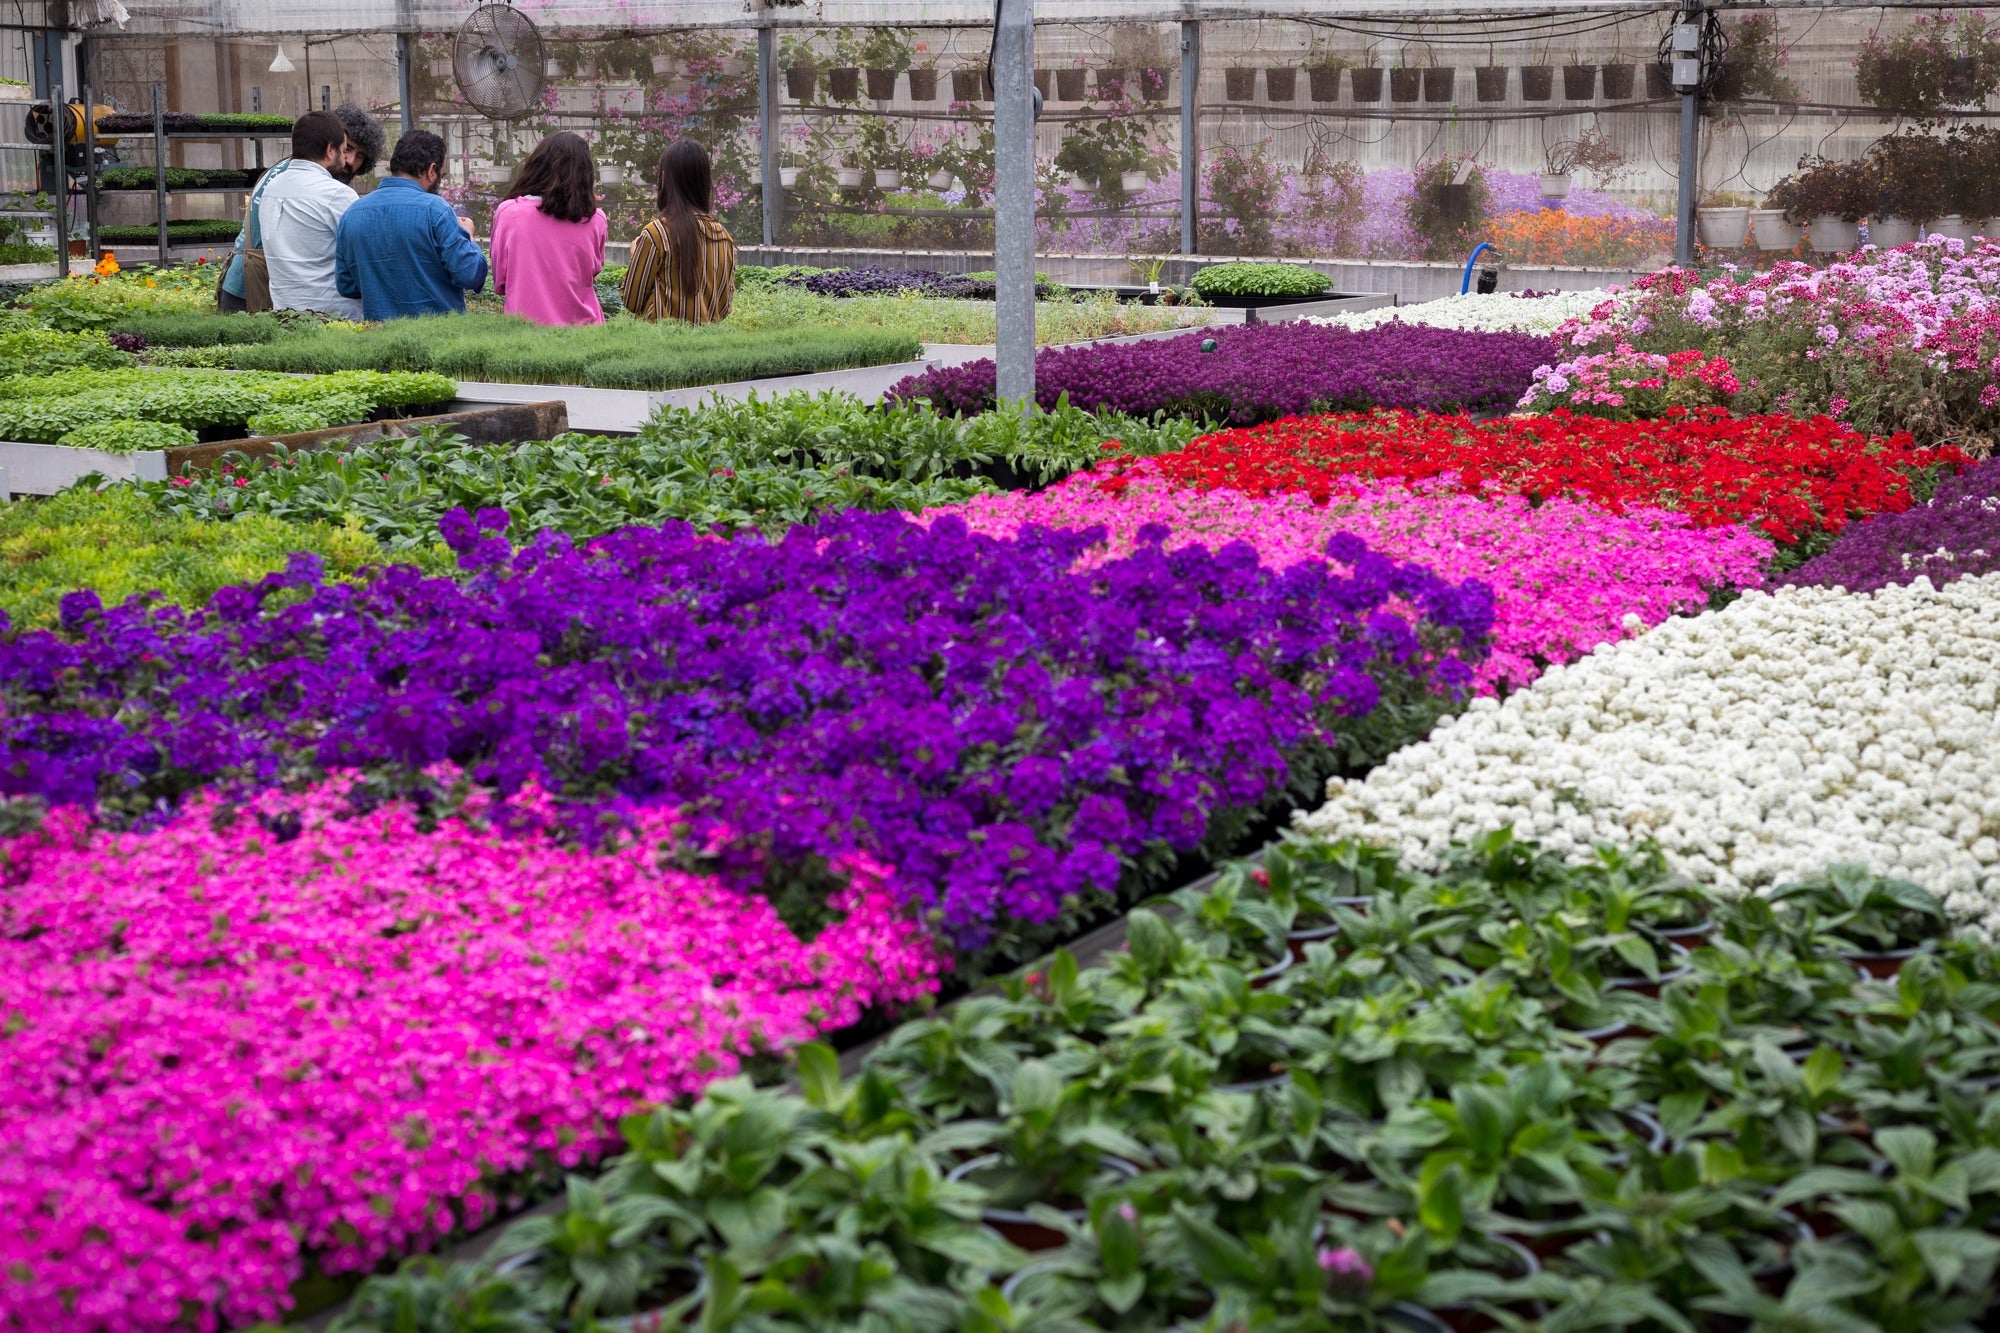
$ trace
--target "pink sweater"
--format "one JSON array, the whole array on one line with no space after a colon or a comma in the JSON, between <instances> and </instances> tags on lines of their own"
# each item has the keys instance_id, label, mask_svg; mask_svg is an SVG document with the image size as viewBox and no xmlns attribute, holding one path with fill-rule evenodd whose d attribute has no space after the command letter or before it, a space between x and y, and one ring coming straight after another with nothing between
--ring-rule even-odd
<instances>
[{"instance_id":1,"label":"pink sweater","mask_svg":"<svg viewBox=\"0 0 2000 1333\"><path fill-rule=\"evenodd\" d=\"M582 223L560 220L540 211L536 196L503 201L495 211L490 244L494 288L504 299L504 310L540 324L553 326L603 323L604 316L594 290L594 280L604 266L608 219L600 209Z\"/></svg>"}]
</instances>

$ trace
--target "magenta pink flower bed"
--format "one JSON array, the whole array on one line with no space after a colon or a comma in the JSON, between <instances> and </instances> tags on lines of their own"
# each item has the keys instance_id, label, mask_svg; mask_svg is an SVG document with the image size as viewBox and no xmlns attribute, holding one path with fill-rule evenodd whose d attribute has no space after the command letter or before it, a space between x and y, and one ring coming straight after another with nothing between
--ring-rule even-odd
<instances>
[{"instance_id":1,"label":"magenta pink flower bed","mask_svg":"<svg viewBox=\"0 0 2000 1333\"><path fill-rule=\"evenodd\" d=\"M340 795L326 786L307 797L266 796L223 832L204 801L150 835L103 834L70 810L0 847L0 1327L28 1330L145 1330L280 1318L310 1252L327 1271L355 1270L490 1218L531 1173L578 1165L611 1147L618 1115L697 1089L757 1051L780 1049L856 1020L866 1006L934 991L939 967L933 944L881 886L881 867L851 860L842 917L810 944L796 939L765 901L656 864L673 813L640 812L633 845L597 856L452 820L423 833L405 805L339 820Z\"/></svg>"},{"instance_id":2,"label":"magenta pink flower bed","mask_svg":"<svg viewBox=\"0 0 2000 1333\"><path fill-rule=\"evenodd\" d=\"M1695 529L1685 514L1642 508L1615 515L1587 503L1552 497L1537 506L1518 496L1479 497L1432 486L1413 488L1356 477L1323 508L1303 494L1281 492L1257 497L1226 489L1204 491L1175 486L1156 475L1148 461L1121 471L1122 492L1107 492L1096 474L1081 473L1046 491L983 497L938 513L959 513L975 531L1006 537L1028 524L1079 529L1102 524L1108 536L1079 562L1086 565L1129 555L1147 524L1165 524L1170 548L1199 544L1215 550L1236 539L1250 543L1264 564L1277 568L1326 557L1329 540L1346 533L1391 558L1425 564L1447 580L1479 579L1492 585L1495 601L1493 653L1476 671L1482 692L1529 684L1546 664L1569 662L1634 631L1677 613L1700 611L1713 589L1761 587L1761 567L1775 549L1767 538L1739 524Z\"/></svg>"}]
</instances>

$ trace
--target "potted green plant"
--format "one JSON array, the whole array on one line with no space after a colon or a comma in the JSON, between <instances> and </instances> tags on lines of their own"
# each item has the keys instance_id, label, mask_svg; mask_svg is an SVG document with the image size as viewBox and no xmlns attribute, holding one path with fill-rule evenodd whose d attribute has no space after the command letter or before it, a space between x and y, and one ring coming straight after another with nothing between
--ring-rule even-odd
<instances>
[{"instance_id":1,"label":"potted green plant","mask_svg":"<svg viewBox=\"0 0 2000 1333\"><path fill-rule=\"evenodd\" d=\"M1488 103L1504 101L1507 94L1509 68L1496 64L1493 50L1489 46L1489 59L1486 65L1474 68L1475 92L1478 101Z\"/></svg>"},{"instance_id":2,"label":"potted green plant","mask_svg":"<svg viewBox=\"0 0 2000 1333\"><path fill-rule=\"evenodd\" d=\"M1475 234L1485 221L1487 213L1487 191L1482 170L1469 158L1447 156L1434 159L1418 167L1408 208L1410 224L1424 243L1427 257L1445 257L1463 254L1477 242Z\"/></svg>"},{"instance_id":3,"label":"potted green plant","mask_svg":"<svg viewBox=\"0 0 2000 1333\"><path fill-rule=\"evenodd\" d=\"M1783 103L1803 100L1803 89L1784 73L1788 53L1779 36L1777 18L1774 14L1762 13L1743 17L1727 30L1728 46L1724 67L1708 97L1716 103L1733 103L1749 98Z\"/></svg>"},{"instance_id":4,"label":"potted green plant","mask_svg":"<svg viewBox=\"0 0 2000 1333\"><path fill-rule=\"evenodd\" d=\"M1919 15L1908 27L1891 35L1872 34L1862 41L1856 64L1857 90L1862 99L1884 111L1898 115L1932 116L1948 108L1976 105L2000 87L2000 36L1981 13Z\"/></svg>"},{"instance_id":5,"label":"potted green plant","mask_svg":"<svg viewBox=\"0 0 2000 1333\"><path fill-rule=\"evenodd\" d=\"M880 101L892 99L895 95L897 75L910 67L912 55L911 36L909 30L890 27L873 27L862 41L857 58L865 71L869 99Z\"/></svg>"},{"instance_id":6,"label":"potted green plant","mask_svg":"<svg viewBox=\"0 0 2000 1333\"><path fill-rule=\"evenodd\" d=\"M1353 64L1347 57L1321 39L1315 38L1307 58L1306 67L1310 97L1316 102L1333 102L1339 98L1340 71Z\"/></svg>"},{"instance_id":7,"label":"potted green plant","mask_svg":"<svg viewBox=\"0 0 2000 1333\"><path fill-rule=\"evenodd\" d=\"M1592 126L1573 137L1559 140L1545 151L1545 161L1540 183L1544 200L1560 200L1567 197L1575 171L1589 171L1596 175L1601 185L1609 184L1625 169L1628 159L1623 150L1601 129Z\"/></svg>"},{"instance_id":8,"label":"potted green plant","mask_svg":"<svg viewBox=\"0 0 2000 1333\"><path fill-rule=\"evenodd\" d=\"M1924 224L1946 212L1957 171L1951 149L1945 141L1915 128L1881 138L1871 146L1865 159L1879 188L1877 208L1869 213L1870 242L1884 248L1909 243L1922 234Z\"/></svg>"},{"instance_id":9,"label":"potted green plant","mask_svg":"<svg viewBox=\"0 0 2000 1333\"><path fill-rule=\"evenodd\" d=\"M1383 92L1384 70L1374 62L1373 50L1364 55L1360 63L1350 69L1349 77L1352 100L1359 104L1372 104L1381 102Z\"/></svg>"},{"instance_id":10,"label":"potted green plant","mask_svg":"<svg viewBox=\"0 0 2000 1333\"><path fill-rule=\"evenodd\" d=\"M935 101L938 93L938 71L928 42L919 40L913 44L907 68L909 95L913 101L926 103Z\"/></svg>"}]
</instances>

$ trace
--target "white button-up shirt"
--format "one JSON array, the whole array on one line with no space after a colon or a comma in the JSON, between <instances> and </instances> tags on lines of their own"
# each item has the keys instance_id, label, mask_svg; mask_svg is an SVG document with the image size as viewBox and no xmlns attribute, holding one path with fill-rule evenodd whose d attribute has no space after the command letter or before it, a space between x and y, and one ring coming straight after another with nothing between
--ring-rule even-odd
<instances>
[{"instance_id":1,"label":"white button-up shirt","mask_svg":"<svg viewBox=\"0 0 2000 1333\"><path fill-rule=\"evenodd\" d=\"M259 233L267 264L273 308L314 310L358 321L361 317L361 302L340 295L335 284L335 235L340 218L358 197L353 189L335 180L319 163L294 160L289 168L266 187L258 204Z\"/></svg>"}]
</instances>

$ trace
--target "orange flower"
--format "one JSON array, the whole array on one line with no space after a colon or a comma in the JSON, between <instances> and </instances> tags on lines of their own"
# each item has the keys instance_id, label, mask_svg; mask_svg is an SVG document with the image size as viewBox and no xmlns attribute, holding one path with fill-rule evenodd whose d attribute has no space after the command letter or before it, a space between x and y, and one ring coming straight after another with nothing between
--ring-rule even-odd
<instances>
[{"instance_id":1,"label":"orange flower","mask_svg":"<svg viewBox=\"0 0 2000 1333\"><path fill-rule=\"evenodd\" d=\"M113 252L105 251L95 267L94 271L101 277L110 277L116 275L120 270L120 266Z\"/></svg>"},{"instance_id":2,"label":"orange flower","mask_svg":"<svg viewBox=\"0 0 2000 1333\"><path fill-rule=\"evenodd\" d=\"M1672 249L1672 223L1664 219L1622 219L1574 216L1558 209L1509 213L1490 222L1487 237L1509 262L1517 264L1605 267L1630 267Z\"/></svg>"}]
</instances>

